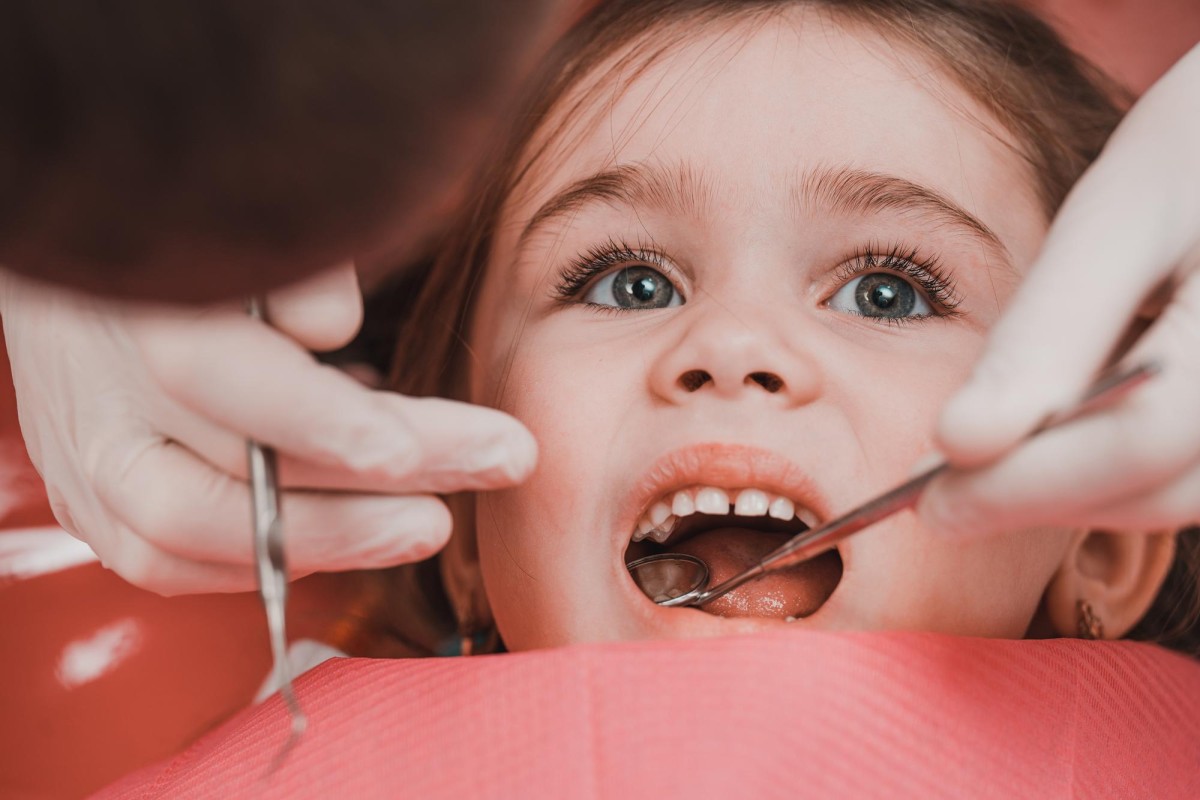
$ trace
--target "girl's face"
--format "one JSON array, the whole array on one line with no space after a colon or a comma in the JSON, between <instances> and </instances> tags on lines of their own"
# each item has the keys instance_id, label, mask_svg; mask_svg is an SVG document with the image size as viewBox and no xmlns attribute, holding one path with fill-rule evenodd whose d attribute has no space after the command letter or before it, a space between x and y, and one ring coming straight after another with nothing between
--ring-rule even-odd
<instances>
[{"instance_id":1,"label":"girl's face","mask_svg":"<svg viewBox=\"0 0 1200 800\"><path fill-rule=\"evenodd\" d=\"M1011 136L935 66L865 31L842 28L815 14L795 13L764 23L696 31L632 79L610 71L597 82L506 206L472 319L472 399L512 412L532 430L542 447L537 472L523 487L478 498L475 521L486 590L507 646L522 650L579 641L715 635L784 624L835 629L914 629L997 637L1022 637L1069 545L1070 532L1041 530L971 542L939 537L907 513L890 518L808 565L757 581L703 610L658 608L633 585L624 564L637 555L665 550L701 555L720 580L743 568L807 524L827 520L903 480L931 447L931 433L942 402L963 379L1046 229L1029 169L1011 148ZM663 545L631 542L641 522L671 510L682 518L678 532Z\"/></svg>"}]
</instances>

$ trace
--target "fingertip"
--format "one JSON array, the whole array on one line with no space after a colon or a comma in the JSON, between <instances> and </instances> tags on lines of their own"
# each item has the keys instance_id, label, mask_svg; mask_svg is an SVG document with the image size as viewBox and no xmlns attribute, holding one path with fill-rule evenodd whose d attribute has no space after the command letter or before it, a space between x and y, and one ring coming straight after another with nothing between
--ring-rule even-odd
<instances>
[{"instance_id":1,"label":"fingertip","mask_svg":"<svg viewBox=\"0 0 1200 800\"><path fill-rule=\"evenodd\" d=\"M910 470L909 475L910 478L915 478L933 470L942 467L945 463L946 459L942 453L936 449L918 458Z\"/></svg>"},{"instance_id":2,"label":"fingertip","mask_svg":"<svg viewBox=\"0 0 1200 800\"><path fill-rule=\"evenodd\" d=\"M447 518L444 527L440 526L421 537L411 541L406 542L392 563L415 563L429 559L444 549L453 534L453 524L447 511Z\"/></svg>"},{"instance_id":3,"label":"fingertip","mask_svg":"<svg viewBox=\"0 0 1200 800\"><path fill-rule=\"evenodd\" d=\"M924 529L938 536L948 536L954 533L953 529L946 524L946 519L943 496L939 481L935 481L924 490L913 510Z\"/></svg>"},{"instance_id":4,"label":"fingertip","mask_svg":"<svg viewBox=\"0 0 1200 800\"><path fill-rule=\"evenodd\" d=\"M537 440L523 425L516 423L512 432L508 435L505 449L510 453L509 462L509 476L514 484L522 482L532 474L538 461L539 451Z\"/></svg>"},{"instance_id":5,"label":"fingertip","mask_svg":"<svg viewBox=\"0 0 1200 800\"><path fill-rule=\"evenodd\" d=\"M459 467L471 477L470 483L477 489L486 490L506 488L523 482L535 470L538 456L538 445L532 434L515 420L506 417L504 421L505 432L496 437L489 443L480 445L474 452L465 454Z\"/></svg>"},{"instance_id":6,"label":"fingertip","mask_svg":"<svg viewBox=\"0 0 1200 800\"><path fill-rule=\"evenodd\" d=\"M1017 435L1012 424L1006 425L997 408L997 393L987 388L972 384L954 396L945 406L937 422L934 437L935 445L955 467L967 468L982 465L998 457L1015 442Z\"/></svg>"},{"instance_id":7,"label":"fingertip","mask_svg":"<svg viewBox=\"0 0 1200 800\"><path fill-rule=\"evenodd\" d=\"M437 398L408 398L396 395L392 399L402 416L409 420L422 442L423 457L421 466L429 485L437 491L488 490L511 486L526 479L536 467L538 456L538 443L532 434L519 420L497 409Z\"/></svg>"},{"instance_id":8,"label":"fingertip","mask_svg":"<svg viewBox=\"0 0 1200 800\"><path fill-rule=\"evenodd\" d=\"M395 502L394 513L389 515L387 525L383 532L384 544L371 558L367 567L387 567L424 561L442 550L448 542L453 532L453 517L447 505L436 497L407 497Z\"/></svg>"},{"instance_id":9,"label":"fingertip","mask_svg":"<svg viewBox=\"0 0 1200 800\"><path fill-rule=\"evenodd\" d=\"M453 528L453 520L450 510L440 498L430 495L347 494L302 491L288 493L285 497L284 511L290 521L286 543L289 566L293 571L340 571L388 568L425 560L440 551L448 541Z\"/></svg>"},{"instance_id":10,"label":"fingertip","mask_svg":"<svg viewBox=\"0 0 1200 800\"><path fill-rule=\"evenodd\" d=\"M355 268L350 262L271 293L267 300L267 315L271 324L310 350L321 352L345 347L357 334L363 321L363 300Z\"/></svg>"},{"instance_id":11,"label":"fingertip","mask_svg":"<svg viewBox=\"0 0 1200 800\"><path fill-rule=\"evenodd\" d=\"M931 484L922 495L917 504L915 511L924 528L937 536L947 538L962 538L970 535L983 533L986 526L973 512L974 508L968 503L964 503L960 492L954 492L951 486L953 483L952 476L945 476Z\"/></svg>"}]
</instances>

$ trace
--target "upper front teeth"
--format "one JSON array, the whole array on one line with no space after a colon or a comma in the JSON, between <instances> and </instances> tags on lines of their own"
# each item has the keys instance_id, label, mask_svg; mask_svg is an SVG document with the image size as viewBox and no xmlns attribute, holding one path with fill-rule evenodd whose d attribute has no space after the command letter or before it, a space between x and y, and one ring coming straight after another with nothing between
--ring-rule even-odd
<instances>
[{"instance_id":1,"label":"upper front teeth","mask_svg":"<svg viewBox=\"0 0 1200 800\"><path fill-rule=\"evenodd\" d=\"M732 501L729 492L717 487L703 486L679 490L653 504L638 522L631 539L635 542L650 538L661 544L670 535L679 519L697 513L723 515L731 513L741 516L768 516L782 520L797 518L811 529L817 527L819 521L810 510L798 506L788 497L772 494L756 488L747 488L736 491Z\"/></svg>"},{"instance_id":2,"label":"upper front teeth","mask_svg":"<svg viewBox=\"0 0 1200 800\"><path fill-rule=\"evenodd\" d=\"M747 488L742 490L737 496L734 512L736 515L749 516L766 516L771 500L766 493L756 489Z\"/></svg>"},{"instance_id":3,"label":"upper front teeth","mask_svg":"<svg viewBox=\"0 0 1200 800\"><path fill-rule=\"evenodd\" d=\"M794 504L789 498L779 496L769 503L768 513L771 517L784 520L788 520L796 516ZM813 523L806 523L813 527Z\"/></svg>"},{"instance_id":4,"label":"upper front teeth","mask_svg":"<svg viewBox=\"0 0 1200 800\"><path fill-rule=\"evenodd\" d=\"M697 491L695 499L695 512L710 514L727 514L729 509L730 501L728 494L720 488L704 487Z\"/></svg>"}]
</instances>

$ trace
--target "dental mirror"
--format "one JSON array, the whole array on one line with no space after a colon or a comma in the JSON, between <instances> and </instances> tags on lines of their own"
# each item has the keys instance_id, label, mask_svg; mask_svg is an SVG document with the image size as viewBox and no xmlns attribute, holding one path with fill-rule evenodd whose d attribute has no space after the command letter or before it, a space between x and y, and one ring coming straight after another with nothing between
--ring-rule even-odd
<instances>
[{"instance_id":1,"label":"dental mirror","mask_svg":"<svg viewBox=\"0 0 1200 800\"><path fill-rule=\"evenodd\" d=\"M691 601L707 587L709 576L708 566L702 559L686 554L663 553L640 558L626 565L638 588L659 605L668 606L680 605Z\"/></svg>"},{"instance_id":2,"label":"dental mirror","mask_svg":"<svg viewBox=\"0 0 1200 800\"><path fill-rule=\"evenodd\" d=\"M843 539L895 513L914 506L928 483L950 467L943 461L902 484L822 526L801 532L745 570L713 587L708 589L709 568L703 560L689 554L661 553L638 559L626 565L635 583L651 600L661 606L701 606L763 574L804 562L831 549ZM1048 416L1029 436L1034 436L1050 428L1077 418L1125 395L1156 375L1161 370L1157 363L1149 362L1128 369L1110 372L1095 382L1074 407Z\"/></svg>"}]
</instances>

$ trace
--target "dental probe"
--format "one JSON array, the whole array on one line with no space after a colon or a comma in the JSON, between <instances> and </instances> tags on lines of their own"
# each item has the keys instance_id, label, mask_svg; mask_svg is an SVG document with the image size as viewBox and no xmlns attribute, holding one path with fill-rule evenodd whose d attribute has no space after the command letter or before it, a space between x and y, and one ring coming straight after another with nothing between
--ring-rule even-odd
<instances>
[{"instance_id":1,"label":"dental probe","mask_svg":"<svg viewBox=\"0 0 1200 800\"><path fill-rule=\"evenodd\" d=\"M701 606L761 575L807 561L831 549L845 538L895 513L914 506L927 485L951 466L943 461L904 483L818 528L800 533L747 569L712 588L705 590L701 588L707 584L708 568L702 560L695 557L667 553L650 556L627 565L639 587L661 606ZM1096 381L1074 407L1049 415L1029 436L1034 436L1048 429L1075 419L1134 390L1161 371L1157 363L1149 362L1125 370L1111 372ZM668 586L674 575L693 577L689 584ZM639 580L639 571L645 571L646 577Z\"/></svg>"},{"instance_id":2,"label":"dental probe","mask_svg":"<svg viewBox=\"0 0 1200 800\"><path fill-rule=\"evenodd\" d=\"M292 670L287 658L286 611L288 581L279 508L277 462L275 450L248 438L247 450L252 499L255 563L261 597L264 605L273 660L273 674L290 715L291 727L289 736L283 747L275 757L270 768L273 773L306 730L307 720L294 693ZM265 310L260 299L252 297L247 302L247 312L251 318L267 323Z\"/></svg>"}]
</instances>

